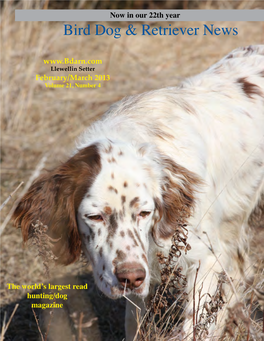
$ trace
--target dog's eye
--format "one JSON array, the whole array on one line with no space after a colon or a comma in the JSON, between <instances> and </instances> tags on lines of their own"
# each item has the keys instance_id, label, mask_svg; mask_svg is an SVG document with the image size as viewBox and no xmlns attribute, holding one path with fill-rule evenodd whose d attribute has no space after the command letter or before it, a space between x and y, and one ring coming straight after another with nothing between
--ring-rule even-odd
<instances>
[{"instance_id":1,"label":"dog's eye","mask_svg":"<svg viewBox=\"0 0 264 341\"><path fill-rule=\"evenodd\" d=\"M139 217L140 216L144 218L148 216L148 214L149 216L151 212L147 211L142 211L139 213Z\"/></svg>"},{"instance_id":2,"label":"dog's eye","mask_svg":"<svg viewBox=\"0 0 264 341\"><path fill-rule=\"evenodd\" d=\"M84 215L89 219L95 221L99 221L97 222L102 221L103 221L103 219L101 215L92 215L88 216L90 215Z\"/></svg>"}]
</instances>

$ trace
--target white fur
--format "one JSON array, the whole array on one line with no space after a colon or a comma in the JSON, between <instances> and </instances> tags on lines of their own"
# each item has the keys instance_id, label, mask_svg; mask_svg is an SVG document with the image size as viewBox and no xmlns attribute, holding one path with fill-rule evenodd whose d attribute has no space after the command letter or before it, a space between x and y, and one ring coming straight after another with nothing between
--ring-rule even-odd
<instances>
[{"instance_id":1,"label":"white fur","mask_svg":"<svg viewBox=\"0 0 264 341\"><path fill-rule=\"evenodd\" d=\"M107 231L102 232L91 244L84 242L84 248L88 255L92 253L95 261L94 274L100 289L109 296L114 298L121 295L121 291L113 295L110 286L119 286L113 270L113 261L117 249L125 250L132 240L126 235L125 239L120 238L119 233L135 226L145 247L149 264L143 262L141 246L130 252L126 251L130 262L137 260L144 266L147 275L143 285L144 289L137 295L137 299L144 300L147 296L151 287L159 280L156 252L161 251L167 254L170 248L171 240L160 240L160 248L154 243L151 233L151 220L154 214L154 198L162 198L162 182L166 174L180 185L184 180L181 174L170 174L163 166L164 155L198 176L204 182L196 194L196 204L194 213L188 221L190 251L181 257L180 261L188 278L188 286L187 290L190 294L190 303L186 310L187 318L192 315L192 290L196 269L201 262L196 288L203 282L203 292L215 293L218 273L225 271L234 279L233 286L240 280L241 275L238 270L237 255L238 250L245 258L249 239L247 232L247 220L264 190L264 46L260 45L236 50L203 73L184 81L180 86L157 90L126 98L113 105L101 120L95 123L82 135L77 144L77 151L95 143L100 145L100 150L102 170L87 193L91 196L84 199L79 208L79 229L85 235L89 222L83 217L87 213L99 214L103 206L109 205L112 209L121 210L120 194L126 195L126 214L123 220L118 222L118 232L113 239L114 245L112 251L106 243ZM152 212L149 218L133 224L130 217L133 211L128 204L134 197L140 197L140 206L135 214L139 214L143 202L148 201L148 209ZM131 306L127 312L127 340L133 340L136 325L132 325ZM104 280L100 282L98 276L102 271L102 262L105 262ZM114 148L109 155L102 151L110 145ZM97 255L101 245L104 250L103 260ZM108 190L113 182L118 194ZM107 158L112 155L117 162L108 163ZM92 212L92 203L98 204L98 211ZM226 295L228 301L232 290L228 285ZM250 90L242 87L244 82L250 83ZM120 151L124 154L124 158L117 156ZM126 181L130 185L126 188L122 185ZM189 326L187 321L185 328L187 334ZM209 248L211 242L214 254ZM252 93L252 89L257 89L257 93ZM215 326L210 329L213 334ZM115 178L111 179L112 171Z\"/></svg>"}]
</instances>

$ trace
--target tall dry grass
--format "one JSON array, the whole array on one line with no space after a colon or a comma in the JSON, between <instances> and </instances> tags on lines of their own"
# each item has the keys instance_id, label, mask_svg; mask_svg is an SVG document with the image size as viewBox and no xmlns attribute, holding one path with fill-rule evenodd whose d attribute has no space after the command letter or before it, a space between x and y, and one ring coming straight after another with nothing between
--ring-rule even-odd
<instances>
[{"instance_id":1,"label":"tall dry grass","mask_svg":"<svg viewBox=\"0 0 264 341\"><path fill-rule=\"evenodd\" d=\"M131 37L123 36L118 40L103 36L99 37L63 37L61 22L14 22L14 12L15 8L51 8L56 2L31 0L29 1L3 1L1 11L1 197L3 202L11 194L22 181L27 185L39 168L51 168L67 157L74 146L74 139L93 121L100 117L112 103L125 96L166 86L175 86L185 77L202 71L234 48L251 44L264 43L264 23L235 22L231 24L239 28L239 35L235 37L160 37ZM21 192L21 187L1 210L1 222L4 226L1 242L1 295L2 313L7 312L6 318L2 317L7 324L14 307L13 302L19 302L19 306L5 334L6 340L12 340L20 334L27 340L35 340L39 334L33 314L24 315L28 308L26 301L22 299L26 293L22 290L8 291L5 283L30 284L46 280L41 262L36 256L37 250L22 248L20 231L15 230L7 218L15 200ZM61 59L65 57L83 59L102 59L104 63L95 70L100 74L109 74L111 78L110 82L105 83L100 90L74 89L47 89L43 82L36 81L36 74L54 75L43 61L45 59ZM99 341L101 332L104 340L119 340L123 334L119 322L123 313L123 304L108 302L98 294L92 292L86 301L85 315L90 322L97 315L98 320L83 333L80 327L80 315L78 315L78 304L69 307L72 316L77 313L71 322L75 327L67 329L69 336L72 332L78 339L92 338ZM198 6L229 8L235 4L236 8L261 7L263 2L252 1L226 2L205 1ZM63 269L51 269L51 280L73 274L84 276L85 270L82 263ZM248 337L247 328L239 319L243 333L237 331L231 339L243 341L257 339L253 334ZM73 8L86 8L87 3L81 0L68 3ZM202 27L202 22L178 23L173 22L174 26L187 26ZM61 330L54 325L49 337L58 340ZM150 332L156 330L159 341L165 337L154 324L149 324ZM102 1L94 1L89 4L95 8L102 8ZM181 6L194 6L197 1L182 1ZM132 4L135 8L147 2L139 1ZM55 320L65 322L61 316L56 316ZM95 290L94 285L89 277L91 290ZM171 6L172 2L165 1L165 7ZM161 2L151 2L157 8ZM260 324L252 323L259 331ZM214 25L231 25L222 22ZM121 6L121 2L116 2L114 6ZM253 311L254 302L252 297L251 307ZM111 2L104 2L107 7ZM261 276L259 283L264 282ZM84 298L78 298L80 303ZM72 330L77 330L75 335ZM80 22L80 26L86 25Z\"/></svg>"}]
</instances>

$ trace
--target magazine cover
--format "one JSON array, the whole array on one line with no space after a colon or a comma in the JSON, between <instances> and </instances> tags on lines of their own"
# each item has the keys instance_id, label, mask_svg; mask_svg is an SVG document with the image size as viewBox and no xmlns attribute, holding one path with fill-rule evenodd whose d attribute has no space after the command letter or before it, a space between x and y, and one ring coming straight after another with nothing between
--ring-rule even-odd
<instances>
[{"instance_id":1,"label":"magazine cover","mask_svg":"<svg viewBox=\"0 0 264 341\"><path fill-rule=\"evenodd\" d=\"M264 6L262 1L172 1L1 0L1 227L1 341L48 341L219 340L264 340L264 276L263 272L264 244Z\"/></svg>"}]
</instances>

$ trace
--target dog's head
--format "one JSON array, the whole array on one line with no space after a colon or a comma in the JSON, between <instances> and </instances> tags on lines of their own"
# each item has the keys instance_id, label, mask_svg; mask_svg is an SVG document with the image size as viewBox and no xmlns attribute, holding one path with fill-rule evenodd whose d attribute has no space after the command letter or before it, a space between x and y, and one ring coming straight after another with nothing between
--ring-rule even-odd
<instances>
[{"instance_id":1,"label":"dog's head","mask_svg":"<svg viewBox=\"0 0 264 341\"><path fill-rule=\"evenodd\" d=\"M98 286L108 297L115 298L121 296L125 290L126 294L133 293L143 297L148 295L151 276L150 269L150 246L153 240L160 246L164 240L169 240L180 222L189 217L194 206L194 190L199 181L194 174L179 166L171 160L163 156L155 149L146 145L137 147L131 144L106 140L82 149L66 162L57 168L39 177L33 184L26 195L20 201L14 214L15 225L22 228L23 237L25 241L32 235L32 225L38 220L48 227L48 232L51 237L58 240L54 245L54 252L60 263L68 264L78 259L82 249L92 265L95 279Z\"/></svg>"}]
</instances>

